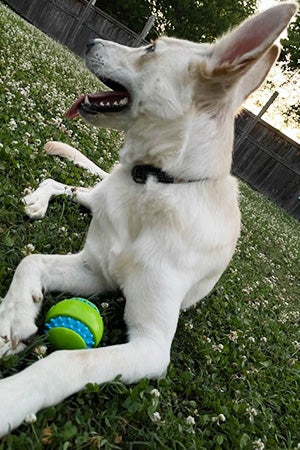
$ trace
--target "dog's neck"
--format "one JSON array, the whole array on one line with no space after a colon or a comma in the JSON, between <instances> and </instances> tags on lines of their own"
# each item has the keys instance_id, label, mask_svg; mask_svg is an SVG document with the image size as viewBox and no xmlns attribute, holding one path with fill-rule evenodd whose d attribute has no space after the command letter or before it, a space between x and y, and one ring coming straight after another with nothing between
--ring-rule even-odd
<instances>
[{"instance_id":1,"label":"dog's neck","mask_svg":"<svg viewBox=\"0 0 300 450\"><path fill-rule=\"evenodd\" d=\"M163 121L152 124L145 121L133 127L126 133L125 144L120 153L120 161L131 171L134 166L150 166L163 172L159 177L166 180L170 178L176 180L194 181L206 179L214 179L228 175L230 171L232 155L233 127L230 122L228 126L218 126L216 119L211 119L202 115L201 117L186 117L176 121L167 123ZM147 175L143 174L142 179ZM147 171L147 168L142 171Z\"/></svg>"}]
</instances>

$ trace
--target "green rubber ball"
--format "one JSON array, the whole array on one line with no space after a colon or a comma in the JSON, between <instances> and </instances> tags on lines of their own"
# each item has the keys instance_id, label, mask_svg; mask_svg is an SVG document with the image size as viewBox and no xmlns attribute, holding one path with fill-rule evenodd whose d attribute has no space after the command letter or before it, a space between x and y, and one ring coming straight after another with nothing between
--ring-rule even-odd
<instances>
[{"instance_id":1,"label":"green rubber ball","mask_svg":"<svg viewBox=\"0 0 300 450\"><path fill-rule=\"evenodd\" d=\"M66 299L59 302L51 308L46 315L45 331L48 335L50 342L55 349L86 349L98 346L103 334L104 329L103 320L97 307L91 302L80 297L70 299Z\"/></svg>"}]
</instances>

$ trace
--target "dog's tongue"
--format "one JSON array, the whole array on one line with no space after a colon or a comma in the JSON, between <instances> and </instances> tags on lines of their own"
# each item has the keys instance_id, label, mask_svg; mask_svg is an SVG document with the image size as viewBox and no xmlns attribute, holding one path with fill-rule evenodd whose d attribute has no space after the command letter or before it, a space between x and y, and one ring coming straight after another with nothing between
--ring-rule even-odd
<instances>
[{"instance_id":1,"label":"dog's tongue","mask_svg":"<svg viewBox=\"0 0 300 450\"><path fill-rule=\"evenodd\" d=\"M78 109L81 104L89 104L93 109L93 105L100 113L102 109L107 112L111 107L112 109L121 108L126 105L128 101L128 97L127 93L112 91L92 94L81 95L72 105L64 115L69 119L74 118L79 115Z\"/></svg>"},{"instance_id":2,"label":"dog's tongue","mask_svg":"<svg viewBox=\"0 0 300 450\"><path fill-rule=\"evenodd\" d=\"M79 115L78 108L80 104L84 101L84 95L81 95L72 105L65 113L65 116L69 119L75 118L75 117Z\"/></svg>"}]
</instances>

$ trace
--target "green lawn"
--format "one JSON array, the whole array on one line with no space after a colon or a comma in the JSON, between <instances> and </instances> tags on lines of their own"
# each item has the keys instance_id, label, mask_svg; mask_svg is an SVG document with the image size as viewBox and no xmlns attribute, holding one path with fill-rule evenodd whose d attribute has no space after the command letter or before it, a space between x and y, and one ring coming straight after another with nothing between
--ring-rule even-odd
<instances>
[{"instance_id":1,"label":"green lawn","mask_svg":"<svg viewBox=\"0 0 300 450\"><path fill-rule=\"evenodd\" d=\"M53 449L188 449L206 450L228 449L279 450L300 448L300 313L299 270L300 252L299 223L242 183L241 188L242 234L232 263L211 295L191 310L182 313L172 349L172 361L165 379L157 381L142 380L137 385L125 386L119 381L100 386L91 386L57 406L40 411L34 424L25 424L0 442L0 450ZM35 188L41 180L50 177L69 184L94 184L97 179L67 162L46 156L42 145L49 139L61 140L77 147L106 170L117 160L117 152L122 143L122 136L114 131L93 129L80 120L69 121L64 118L64 112L79 93L99 89L98 82L87 71L79 59L12 13L0 3L1 36L0 41L0 150L1 192L0 215L0 253L1 296L5 295L15 269L22 257L30 252L61 253L76 251L82 246L90 216L85 210L63 198L53 202L44 220L32 222L24 213L21 198L26 188ZM103 345L121 342L125 336L122 315L124 300L119 294L111 298L94 298L103 313L106 327ZM40 332L27 351L19 355L2 359L0 363L0 377L13 374L37 359L36 346L48 344L43 332L43 314L55 299L48 295L48 302L39 320Z\"/></svg>"}]
</instances>

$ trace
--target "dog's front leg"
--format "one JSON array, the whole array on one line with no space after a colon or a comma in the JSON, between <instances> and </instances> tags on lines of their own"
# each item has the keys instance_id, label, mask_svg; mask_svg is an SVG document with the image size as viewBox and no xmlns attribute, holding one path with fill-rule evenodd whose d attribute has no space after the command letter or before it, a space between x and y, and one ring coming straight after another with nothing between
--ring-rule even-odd
<instances>
[{"instance_id":1,"label":"dog's front leg","mask_svg":"<svg viewBox=\"0 0 300 450\"><path fill-rule=\"evenodd\" d=\"M78 203L91 210L92 206L93 188L86 188L69 186L51 179L47 179L40 183L40 184L35 191L31 192L24 196L23 201L25 205L25 213L32 219L42 219L45 215L48 208L49 202L54 197L62 195L66 195ZM48 154L64 157L70 160L75 164L88 170L92 173L99 176L102 180L108 177L108 173L104 171L91 161L78 150L62 142L50 141L46 143L45 148Z\"/></svg>"},{"instance_id":2,"label":"dog's front leg","mask_svg":"<svg viewBox=\"0 0 300 450\"><path fill-rule=\"evenodd\" d=\"M122 375L122 379L126 382L135 382L144 376L155 377L166 369L168 360L168 350L164 350L162 345L155 341L145 338L138 338L127 344L90 350L57 351L30 366L22 372L0 381L0 437L21 424L28 414L35 413L44 407L57 404L70 395L83 389L87 383L101 383L111 381L118 375Z\"/></svg>"},{"instance_id":3,"label":"dog's front leg","mask_svg":"<svg viewBox=\"0 0 300 450\"><path fill-rule=\"evenodd\" d=\"M90 269L83 252L73 255L30 255L22 260L17 269L8 292L6 296L0 305L0 356L6 353L14 353L20 351L25 345L21 342L36 332L35 319L41 307L44 292L50 291L68 292L76 294L87 295L107 290L108 287L104 278L101 274Z\"/></svg>"},{"instance_id":4,"label":"dog's front leg","mask_svg":"<svg viewBox=\"0 0 300 450\"><path fill-rule=\"evenodd\" d=\"M68 396L84 388L87 383L101 383L113 380L116 376L121 375L123 381L127 383L135 382L144 377L156 378L164 374L169 362L171 344L177 324L180 304L185 291L182 281L178 275L172 277L172 284L168 287L163 283L159 283L162 279L158 273L153 277L137 273L130 276L124 286L127 297L125 318L129 329L129 342L125 344L89 350L69 351L58 351L46 358L37 362L20 373L0 382L0 435L7 433L10 428L14 428L20 424L28 414L35 413L41 408L56 404ZM170 283L169 279L165 278L165 282Z\"/></svg>"},{"instance_id":5,"label":"dog's front leg","mask_svg":"<svg viewBox=\"0 0 300 450\"><path fill-rule=\"evenodd\" d=\"M62 195L66 195L73 200L91 210L91 199L93 188L74 187L65 185L52 179L47 179L40 183L40 184L36 190L26 195L23 199L26 214L32 219L42 219L45 215L48 208L49 202L52 198Z\"/></svg>"}]
</instances>

